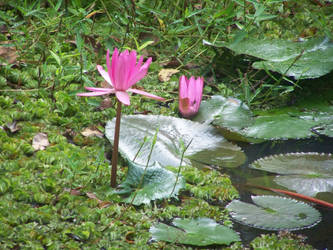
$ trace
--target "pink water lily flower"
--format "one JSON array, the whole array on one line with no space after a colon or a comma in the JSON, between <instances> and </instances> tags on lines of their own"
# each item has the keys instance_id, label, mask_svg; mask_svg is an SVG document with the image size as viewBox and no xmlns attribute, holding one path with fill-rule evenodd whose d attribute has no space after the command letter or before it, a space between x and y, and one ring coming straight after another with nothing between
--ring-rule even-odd
<instances>
[{"instance_id":1,"label":"pink water lily flower","mask_svg":"<svg viewBox=\"0 0 333 250\"><path fill-rule=\"evenodd\" d=\"M150 56L142 66L144 56L141 56L137 63L137 54L135 50L130 51L126 50L119 54L119 53L116 47L112 55L112 60L110 64L110 53L107 49L106 61L107 69L107 73L101 65L97 65L97 69L106 82L110 84L110 88L84 87L88 90L93 92L81 93L76 94L79 96L97 96L111 94L115 94L118 100L122 103L126 105L130 105L130 98L127 92L130 92L143 95L149 98L157 100L164 101L164 99L160 97L146 92L141 90L131 88L134 84L143 78L147 73L149 65L153 61Z\"/></svg>"},{"instance_id":2,"label":"pink water lily flower","mask_svg":"<svg viewBox=\"0 0 333 250\"><path fill-rule=\"evenodd\" d=\"M198 77L196 80L194 76L193 76L188 79L184 75L180 77L179 82L179 109L183 117L189 118L196 114L198 112L201 102L203 89L204 81L203 77Z\"/></svg>"}]
</instances>

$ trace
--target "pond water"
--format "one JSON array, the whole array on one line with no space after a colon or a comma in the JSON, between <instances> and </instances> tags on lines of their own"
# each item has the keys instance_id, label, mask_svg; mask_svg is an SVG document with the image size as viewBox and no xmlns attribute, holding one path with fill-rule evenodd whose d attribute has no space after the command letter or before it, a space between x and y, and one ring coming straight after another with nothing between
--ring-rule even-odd
<instances>
[{"instance_id":1,"label":"pond water","mask_svg":"<svg viewBox=\"0 0 333 250\"><path fill-rule=\"evenodd\" d=\"M238 168L225 170L227 174L229 174L233 183L239 191L241 200L247 202L251 202L251 195L255 195L249 188L243 185L251 178L272 175L270 174L265 174L264 171L253 170L247 166L255 160L265 156L276 154L298 152L308 152L333 153L333 138L319 137L318 138L302 140L288 140L276 142L267 142L259 144L240 144L247 156L247 162ZM321 207L323 206L314 205L315 208L319 210L322 216L322 221L312 228L295 231L292 233L301 234L307 237L306 243L310 244L317 249L333 249L333 209ZM247 244L256 237L262 234L272 233L277 231L270 231L257 229L234 222L234 229L240 233L243 243ZM333 193L323 193L328 199L328 201L332 203L333 199Z\"/></svg>"}]
</instances>

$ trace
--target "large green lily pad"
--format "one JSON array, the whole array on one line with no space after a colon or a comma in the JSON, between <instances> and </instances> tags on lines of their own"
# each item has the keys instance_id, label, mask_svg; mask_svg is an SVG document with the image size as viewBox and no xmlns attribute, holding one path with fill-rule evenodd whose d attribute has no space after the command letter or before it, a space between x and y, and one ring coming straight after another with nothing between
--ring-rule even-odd
<instances>
[{"instance_id":1,"label":"large green lily pad","mask_svg":"<svg viewBox=\"0 0 333 250\"><path fill-rule=\"evenodd\" d=\"M292 76L297 79L317 78L326 74L333 70L333 42L328 39L330 38L314 38L302 41L292 41L273 39L275 40L262 39L249 38L233 43L212 44L206 41L206 44L222 47L226 47L232 50L238 54L244 54L256 57L262 59L263 61L254 62L252 66L258 69L265 69L275 71L288 76Z\"/></svg>"},{"instance_id":2,"label":"large green lily pad","mask_svg":"<svg viewBox=\"0 0 333 250\"><path fill-rule=\"evenodd\" d=\"M205 123L210 122L219 129L223 136L231 140L253 142L260 142L264 140L306 138L317 135L313 131L313 127L320 125L324 129L330 130L331 125L333 122L333 107L325 98L321 98L305 100L297 106L289 107L285 107L273 110L256 112L258 116L254 116L247 106L240 101L234 98L226 98L218 96L213 96L212 98L203 102L196 117L194 117L194 120Z\"/></svg>"},{"instance_id":3,"label":"large green lily pad","mask_svg":"<svg viewBox=\"0 0 333 250\"><path fill-rule=\"evenodd\" d=\"M229 142L219 134L217 130L212 126L184 119L164 116L146 115L130 115L122 117L120 132L119 151L124 157L132 160L139 151L140 151L134 162L142 165L146 165L148 156L151 149L151 143L145 143L140 150L140 147L145 138L153 138L158 128L157 139L151 157L152 162L157 161L163 166L170 166L179 167L181 159L181 145L187 145L192 142L185 153L184 164L190 165L191 161L197 164L202 165L206 164L227 167L236 167L244 163L246 157L239 147ZM107 123L106 128L106 136L112 143L115 123L115 119Z\"/></svg>"},{"instance_id":4,"label":"large green lily pad","mask_svg":"<svg viewBox=\"0 0 333 250\"><path fill-rule=\"evenodd\" d=\"M152 165L148 166L145 173L144 172L145 166L140 165L129 161L128 167L128 171L127 176L125 181L119 185L120 191L119 189L116 193L127 196L123 201L136 205L147 204L153 200L166 198L173 197L178 194L179 190L185 187L185 182L181 175L177 182L176 174L160 166L158 162L156 162ZM176 180L177 183L175 187Z\"/></svg>"},{"instance_id":5,"label":"large green lily pad","mask_svg":"<svg viewBox=\"0 0 333 250\"><path fill-rule=\"evenodd\" d=\"M199 110L197 114L192 120L207 123L213 123L214 125L218 125L222 127L227 127L235 130L239 130L252 124L253 122L252 116L253 115L249 108L246 104L235 98L226 98L222 96L216 95L207 100L202 102Z\"/></svg>"},{"instance_id":6,"label":"large green lily pad","mask_svg":"<svg viewBox=\"0 0 333 250\"><path fill-rule=\"evenodd\" d=\"M236 232L229 228L225 226L221 225L217 223L213 220L208 218L188 219L184 219L176 218L172 223L172 225L170 226L163 223L158 223L154 225L150 228L150 232L153 240L160 240L175 243L186 244L198 246L206 246L214 244L228 245L233 242L240 241L240 237Z\"/></svg>"},{"instance_id":7,"label":"large green lily pad","mask_svg":"<svg viewBox=\"0 0 333 250\"><path fill-rule=\"evenodd\" d=\"M308 153L290 153L288 154L275 155L259 159L251 164L250 167L255 169L262 170L278 174L281 175L276 177L273 179L276 183L289 189L308 196L315 196L320 192L333 192L333 156L330 154Z\"/></svg>"},{"instance_id":8,"label":"large green lily pad","mask_svg":"<svg viewBox=\"0 0 333 250\"><path fill-rule=\"evenodd\" d=\"M231 212L232 218L240 223L254 227L269 230L298 230L311 227L317 224L321 219L320 213L314 208L303 202L288 198L276 196L270 196L252 196L253 204L248 203L238 200L234 200L228 204L226 208Z\"/></svg>"}]
</instances>

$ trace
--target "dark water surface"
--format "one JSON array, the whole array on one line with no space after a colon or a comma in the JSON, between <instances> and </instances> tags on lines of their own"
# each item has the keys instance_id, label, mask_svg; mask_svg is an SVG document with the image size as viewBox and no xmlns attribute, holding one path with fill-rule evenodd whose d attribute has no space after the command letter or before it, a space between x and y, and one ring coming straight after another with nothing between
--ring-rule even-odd
<instances>
[{"instance_id":1,"label":"dark water surface","mask_svg":"<svg viewBox=\"0 0 333 250\"><path fill-rule=\"evenodd\" d=\"M240 198L242 201L251 202L251 195L255 195L248 190L245 186L240 185L246 183L247 179L267 175L264 171L255 170L248 168L248 165L257 159L266 156L277 154L299 152L333 153L333 138L320 137L316 138L303 140L288 140L276 142L267 142L253 145L245 144L240 145L246 154L247 156L247 162L238 168L225 170L227 174L229 174L233 183L237 188L240 194ZM333 249L333 209L321 207L323 206L314 205L315 208L319 210L322 216L322 221L312 228L295 231L292 232L296 234L301 234L307 237L306 243L310 244L317 249ZM254 228L234 222L234 229L240 233L243 243L247 244L256 237L262 234L272 233L277 231L268 231Z\"/></svg>"}]
</instances>

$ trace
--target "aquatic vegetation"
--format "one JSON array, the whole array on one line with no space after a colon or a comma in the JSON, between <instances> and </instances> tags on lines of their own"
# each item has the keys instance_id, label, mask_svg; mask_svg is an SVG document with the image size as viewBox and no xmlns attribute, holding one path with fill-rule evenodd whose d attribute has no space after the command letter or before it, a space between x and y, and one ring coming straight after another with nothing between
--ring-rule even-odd
<instances>
[{"instance_id":1,"label":"aquatic vegetation","mask_svg":"<svg viewBox=\"0 0 333 250\"><path fill-rule=\"evenodd\" d=\"M318 206L324 221L311 230L303 230L294 236L288 233L262 236L249 243L248 236L258 235L257 231L233 222L225 206L237 197L244 201L252 190L245 194L238 183L249 171L259 175L265 173L248 168L246 157L254 161L264 150L278 154L277 148L283 144L279 139L313 137L310 142L316 141L320 152L330 152L331 148L326 143L332 129L331 73L314 80L301 80L309 73L321 74L331 70L331 41L322 37L330 37L333 23L328 1L224 1L222 5L216 1L94 1L60 0L54 1L3 1L0 5L0 243L0 249L147 249L192 248L201 245L218 248L242 249L246 248L289 249L307 247L299 240L299 233L305 233L316 248L327 248L332 241L331 235L323 235L333 227L326 219L331 211ZM259 54L255 60L249 53L240 55L231 49L208 46L202 41L221 41L235 47L253 39L259 43L246 46L260 52L267 41L288 53L282 46L290 46L294 55L277 66L278 55L272 60ZM200 97L201 102L198 115L203 115L202 123L179 118L179 106L190 112L197 110L200 101L188 102L186 97L179 103L181 75L205 77L205 82ZM120 148L121 158L117 161L118 149L112 147L116 120L120 121L120 107L124 118L120 134L125 146ZM109 187L111 160L117 168L118 189ZM304 106L302 100L311 97L317 102ZM299 151L307 152L303 139L295 141L301 146ZM43 134L45 144L38 143L35 136ZM154 227L160 230L155 240L150 230ZM333 192L319 192L320 199L330 196ZM273 140L262 144L249 144L245 142ZM289 110L282 109L283 115L277 115L282 106L292 106ZM273 123L269 124L264 118L261 125L256 124L264 116ZM252 125L253 133L242 133ZM159 95L167 99L162 103L153 100L161 100ZM301 77L294 65L302 69ZM76 98L78 93L89 98ZM169 240L168 235L179 237ZM109 49L106 61L104 52ZM295 77L287 75L296 72ZM88 93L82 93L85 86Z\"/></svg>"},{"instance_id":2,"label":"aquatic vegetation","mask_svg":"<svg viewBox=\"0 0 333 250\"><path fill-rule=\"evenodd\" d=\"M223 167L236 167L241 165L245 161L246 157L241 148L222 137L214 127L185 119L167 116L149 115L128 115L123 117L123 123L120 133L119 150L123 157L129 159L134 159L140 148L140 151L135 160L135 162L145 166L150 150L149 142L142 145L146 138L153 138L157 127L159 129L156 144L152 153L151 162L157 161L163 166L169 166L178 167L181 159L180 144L181 140L185 146L192 140L191 144L185 153L184 160L185 165L199 165L211 164ZM105 133L110 142L113 143L113 135L115 128L115 119L106 123Z\"/></svg>"},{"instance_id":3,"label":"aquatic vegetation","mask_svg":"<svg viewBox=\"0 0 333 250\"><path fill-rule=\"evenodd\" d=\"M257 143L266 140L294 139L306 138L316 136L313 129L317 126L321 126L321 131L327 127L328 132L333 120L333 110L332 105L328 101L333 93L327 93L327 96L315 96L304 100L297 105L264 111L252 111L240 100L233 98L227 98L220 96L214 96L203 102L196 117L193 120L205 123L210 123L217 127L224 137L237 141L253 142Z\"/></svg>"},{"instance_id":4,"label":"aquatic vegetation","mask_svg":"<svg viewBox=\"0 0 333 250\"><path fill-rule=\"evenodd\" d=\"M252 168L278 174L274 179L274 182L281 186L305 195L311 196L315 196L320 192L333 192L333 156L330 154L319 154L317 153L309 152L307 153L292 153L276 155L258 159L249 166Z\"/></svg>"},{"instance_id":5,"label":"aquatic vegetation","mask_svg":"<svg viewBox=\"0 0 333 250\"><path fill-rule=\"evenodd\" d=\"M329 73L329 72L333 70L333 43L329 37L319 38L315 38L302 40L296 42L292 41L273 39L257 39L253 38L243 39L234 43L211 43L207 42L205 44L222 47L226 47L232 50L238 54L243 54L250 55L257 58L263 59L263 61L258 61L253 63L251 66L257 69L269 70L278 72L284 76L291 76L297 79L317 78Z\"/></svg>"},{"instance_id":6,"label":"aquatic vegetation","mask_svg":"<svg viewBox=\"0 0 333 250\"><path fill-rule=\"evenodd\" d=\"M238 200L234 200L227 205L226 207L231 213L232 218L240 223L259 228L269 230L289 230L289 231L312 227L321 221L321 214L314 208L303 202L288 198L276 196L265 196L253 196L251 197L254 204L248 203Z\"/></svg>"},{"instance_id":7,"label":"aquatic vegetation","mask_svg":"<svg viewBox=\"0 0 333 250\"><path fill-rule=\"evenodd\" d=\"M161 240L174 243L186 244L190 245L203 246L207 246L215 244L224 245L228 245L233 242L240 241L239 235L231 229L225 226L221 225L217 223L213 220L208 218L186 219L175 218L170 225L162 223L157 223L150 228L150 232L153 240Z\"/></svg>"}]
</instances>

